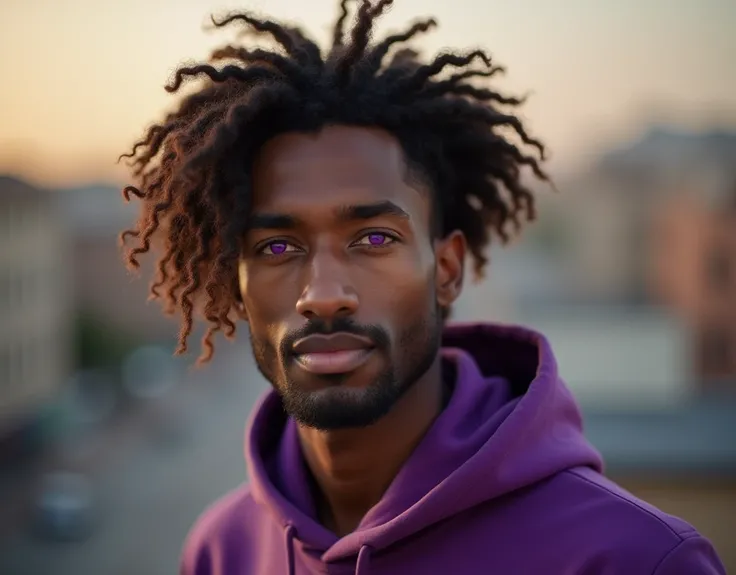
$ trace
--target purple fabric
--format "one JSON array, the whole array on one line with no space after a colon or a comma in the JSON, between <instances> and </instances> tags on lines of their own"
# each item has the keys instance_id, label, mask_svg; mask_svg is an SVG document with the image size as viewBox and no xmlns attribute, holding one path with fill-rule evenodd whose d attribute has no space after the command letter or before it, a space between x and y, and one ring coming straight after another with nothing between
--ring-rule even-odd
<instances>
[{"instance_id":1,"label":"purple fabric","mask_svg":"<svg viewBox=\"0 0 736 575\"><path fill-rule=\"evenodd\" d=\"M601 457L583 437L580 412L570 392L558 376L556 362L546 338L528 329L482 324L448 326L444 337L443 358L456 364L457 377L450 402L403 467L379 503L368 512L355 532L340 538L317 523L295 424L284 416L278 396L270 391L256 408L246 435L246 456L252 482L227 495L204 513L188 536L182 560L182 575L406 574L411 573L453 575L486 573L538 575L596 574L725 575L725 570L710 544L689 525L642 502L603 477Z\"/></svg>"}]
</instances>

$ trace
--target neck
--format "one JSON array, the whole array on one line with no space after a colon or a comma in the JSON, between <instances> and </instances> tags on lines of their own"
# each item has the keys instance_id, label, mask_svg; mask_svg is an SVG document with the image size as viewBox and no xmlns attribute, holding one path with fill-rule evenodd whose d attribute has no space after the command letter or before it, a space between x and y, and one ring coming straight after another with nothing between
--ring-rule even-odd
<instances>
[{"instance_id":1,"label":"neck","mask_svg":"<svg viewBox=\"0 0 736 575\"><path fill-rule=\"evenodd\" d=\"M353 532L367 512L380 500L403 465L442 409L443 389L439 358L429 371L406 392L388 414L370 427L333 431L322 431L299 426L299 434L303 452L317 486L317 507L320 521L340 537Z\"/></svg>"}]
</instances>

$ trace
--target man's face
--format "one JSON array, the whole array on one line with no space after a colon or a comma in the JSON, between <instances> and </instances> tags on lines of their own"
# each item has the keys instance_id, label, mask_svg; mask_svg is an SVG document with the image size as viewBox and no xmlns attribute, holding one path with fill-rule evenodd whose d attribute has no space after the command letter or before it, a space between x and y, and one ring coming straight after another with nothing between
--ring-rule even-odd
<instances>
[{"instance_id":1,"label":"man's face","mask_svg":"<svg viewBox=\"0 0 736 575\"><path fill-rule=\"evenodd\" d=\"M410 182L400 144L391 136L380 130L340 126L327 128L316 134L283 134L266 143L255 163L253 175L253 201L249 231L245 239L239 269L240 289L258 367L283 398L285 410L301 424L325 430L369 425L386 414L406 390L428 370L437 357L441 332L440 306L449 306L460 290L465 243L458 233L445 240L434 240L430 232L432 202L430 191Z\"/></svg>"}]
</instances>

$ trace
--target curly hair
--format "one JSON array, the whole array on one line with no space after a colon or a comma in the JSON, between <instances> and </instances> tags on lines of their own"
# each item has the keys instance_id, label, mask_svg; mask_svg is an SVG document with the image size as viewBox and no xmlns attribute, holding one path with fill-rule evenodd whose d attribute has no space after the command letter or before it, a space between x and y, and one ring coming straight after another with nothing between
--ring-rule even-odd
<instances>
[{"instance_id":1,"label":"curly hair","mask_svg":"<svg viewBox=\"0 0 736 575\"><path fill-rule=\"evenodd\" d=\"M535 219L534 195L522 182L522 170L525 165L541 180L551 182L540 165L546 153L542 143L528 135L521 120L508 111L523 104L524 98L511 97L470 81L479 78L490 78L504 72L482 49L462 54L444 53L424 64L416 51L399 45L436 26L434 18L419 20L402 32L371 43L374 22L394 0L360 0L351 30L345 30L350 0L341 0L331 46L325 53L297 27L239 12L211 21L216 29L239 23L252 33L268 36L282 48L275 50L228 45L214 51L206 63L180 67L166 90L175 94L187 80L198 79L203 83L160 123L153 125L123 158L129 158L136 184L123 188L124 199L138 198L143 204L135 227L120 234L123 246L132 237L138 245L124 249L129 268L139 269L139 256L160 247L156 276L150 288L151 299L162 299L166 313L181 312L182 322L176 354L186 353L197 307L208 323L198 364L209 360L213 353L213 339L217 331L232 339L236 330L235 313L240 300L237 284L237 266L243 236L247 229L251 197L251 166L259 148L269 139L284 132L314 132L330 124L382 127L399 140L410 168L428 182L433 193L438 235L461 229L467 239L478 279L487 263L485 252L493 234L505 243L525 222ZM516 145L501 133L515 137Z\"/></svg>"}]
</instances>

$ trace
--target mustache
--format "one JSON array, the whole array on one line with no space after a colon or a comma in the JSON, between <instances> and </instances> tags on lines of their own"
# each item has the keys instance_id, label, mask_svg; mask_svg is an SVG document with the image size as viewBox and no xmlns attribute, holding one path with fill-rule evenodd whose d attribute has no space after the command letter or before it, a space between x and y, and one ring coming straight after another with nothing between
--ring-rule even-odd
<instances>
[{"instance_id":1,"label":"mustache","mask_svg":"<svg viewBox=\"0 0 736 575\"><path fill-rule=\"evenodd\" d=\"M390 338L386 330L378 325L370 324L360 324L348 317L341 317L328 322L319 318L311 319L304 325L287 333L282 340L280 347L281 357L288 357L292 352L294 344L299 340L312 335L331 335L337 333L347 333L369 339L377 349L388 349L390 342Z\"/></svg>"}]
</instances>

